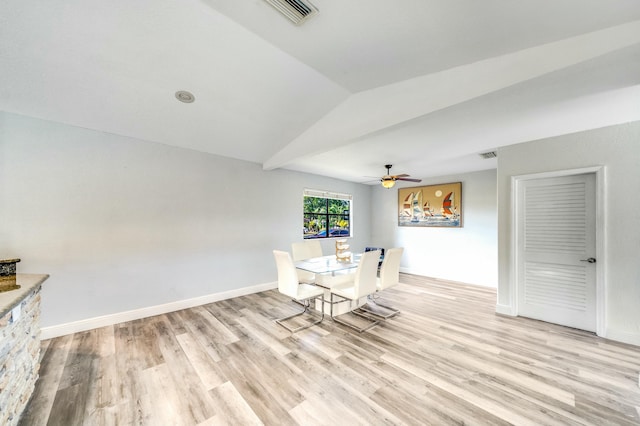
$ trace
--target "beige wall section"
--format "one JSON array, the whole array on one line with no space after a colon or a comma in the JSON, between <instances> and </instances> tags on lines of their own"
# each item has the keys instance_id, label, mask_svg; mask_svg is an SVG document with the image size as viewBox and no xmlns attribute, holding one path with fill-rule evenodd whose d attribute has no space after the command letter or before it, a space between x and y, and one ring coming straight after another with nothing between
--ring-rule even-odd
<instances>
[{"instance_id":1,"label":"beige wall section","mask_svg":"<svg viewBox=\"0 0 640 426\"><path fill-rule=\"evenodd\" d=\"M506 147L499 150L498 157L499 279L498 292L498 305L509 306L513 282L510 272L511 260L511 223L512 219L511 180L513 176L597 166L605 166L605 183L606 203L604 207L605 217L605 262L607 297L606 337L640 345L640 310L637 305L640 298L640 264L638 257L640 244L640 121Z\"/></svg>"},{"instance_id":2,"label":"beige wall section","mask_svg":"<svg viewBox=\"0 0 640 426\"><path fill-rule=\"evenodd\" d=\"M281 170L266 172L257 164L22 116L0 112L0 251L22 259L18 267L19 272L49 273L50 278L42 294L42 326L47 327L169 303L277 281L272 249L290 250L292 241L302 241L302 204L304 187L352 194L354 202L354 237L349 241L354 250L366 245L370 229L370 187L320 176ZM326 251L334 251L332 240L323 242Z\"/></svg>"}]
</instances>

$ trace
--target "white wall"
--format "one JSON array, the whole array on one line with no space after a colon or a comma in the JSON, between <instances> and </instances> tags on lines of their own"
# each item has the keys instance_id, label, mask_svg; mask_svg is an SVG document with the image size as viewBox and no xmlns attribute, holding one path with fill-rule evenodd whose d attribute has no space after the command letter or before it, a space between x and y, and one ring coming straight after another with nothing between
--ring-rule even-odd
<instances>
[{"instance_id":1,"label":"white wall","mask_svg":"<svg viewBox=\"0 0 640 426\"><path fill-rule=\"evenodd\" d=\"M607 290L607 326L606 337L640 345L640 261L639 257L640 249L640 122L626 124L516 145L500 149L498 156L499 242L499 273L498 304L505 310L509 309L509 302L514 283L509 271L511 251L511 176L543 172L574 169L593 166L605 166L605 188L607 200L605 204L605 258L597 261L605 267L605 283Z\"/></svg>"},{"instance_id":2,"label":"white wall","mask_svg":"<svg viewBox=\"0 0 640 426\"><path fill-rule=\"evenodd\" d=\"M400 183L390 191L379 186L372 192L372 244L387 247L401 246L405 248L401 266L404 272L493 287L497 287L497 207L496 170L486 171L424 179L419 185L426 185L453 182L462 182L463 228L429 228L399 227L397 218L398 194L397 187L418 185Z\"/></svg>"},{"instance_id":3,"label":"white wall","mask_svg":"<svg viewBox=\"0 0 640 426\"><path fill-rule=\"evenodd\" d=\"M302 239L302 192L305 187L354 194L354 247L367 245L370 228L370 187L318 176L281 170L264 172L260 165L17 115L0 113L0 256L16 256L23 260L18 265L19 273L48 273L52 277L43 286L42 325L48 327L277 281L272 249L290 250L290 243ZM326 251L333 251L333 240L323 242Z\"/></svg>"}]
</instances>

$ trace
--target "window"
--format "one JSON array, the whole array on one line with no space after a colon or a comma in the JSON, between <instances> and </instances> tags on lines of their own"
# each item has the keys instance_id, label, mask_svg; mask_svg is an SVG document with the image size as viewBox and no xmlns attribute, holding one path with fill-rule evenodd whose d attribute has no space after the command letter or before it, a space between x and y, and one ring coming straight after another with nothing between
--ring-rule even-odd
<instances>
[{"instance_id":1,"label":"window","mask_svg":"<svg viewBox=\"0 0 640 426\"><path fill-rule=\"evenodd\" d=\"M309 190L307 188L304 192L303 211L303 231L304 239L342 237L351 237L351 209L352 195Z\"/></svg>"}]
</instances>

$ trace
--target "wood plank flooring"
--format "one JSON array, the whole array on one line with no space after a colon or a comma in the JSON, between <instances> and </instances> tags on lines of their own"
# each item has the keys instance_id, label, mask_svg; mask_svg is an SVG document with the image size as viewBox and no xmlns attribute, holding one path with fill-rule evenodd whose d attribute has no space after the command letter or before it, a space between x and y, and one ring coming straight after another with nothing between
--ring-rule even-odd
<instances>
[{"instance_id":1,"label":"wood plank flooring","mask_svg":"<svg viewBox=\"0 0 640 426\"><path fill-rule=\"evenodd\" d=\"M640 425L640 347L612 342L578 330L527 319L495 315L495 290L403 274L400 285L384 292L385 301L401 309L402 313L361 335L326 318L322 324L292 335L272 321L300 308L275 290L43 341L41 370L34 394L20 425L358 425L409 424L445 425L454 424L487 425Z\"/></svg>"}]
</instances>

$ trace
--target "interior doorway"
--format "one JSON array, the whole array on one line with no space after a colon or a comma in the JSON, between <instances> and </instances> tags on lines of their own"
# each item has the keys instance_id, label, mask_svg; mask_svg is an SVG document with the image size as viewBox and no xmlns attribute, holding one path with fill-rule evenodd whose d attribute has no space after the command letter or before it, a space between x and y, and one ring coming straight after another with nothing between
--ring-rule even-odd
<instances>
[{"instance_id":1,"label":"interior doorway","mask_svg":"<svg viewBox=\"0 0 640 426\"><path fill-rule=\"evenodd\" d=\"M599 238L598 223L603 219L598 204L602 198L599 194L599 177L597 171L580 170L515 177L515 208L514 214L516 298L517 314L523 316L602 334L603 302L600 298L604 297L598 255L601 251Z\"/></svg>"}]
</instances>

